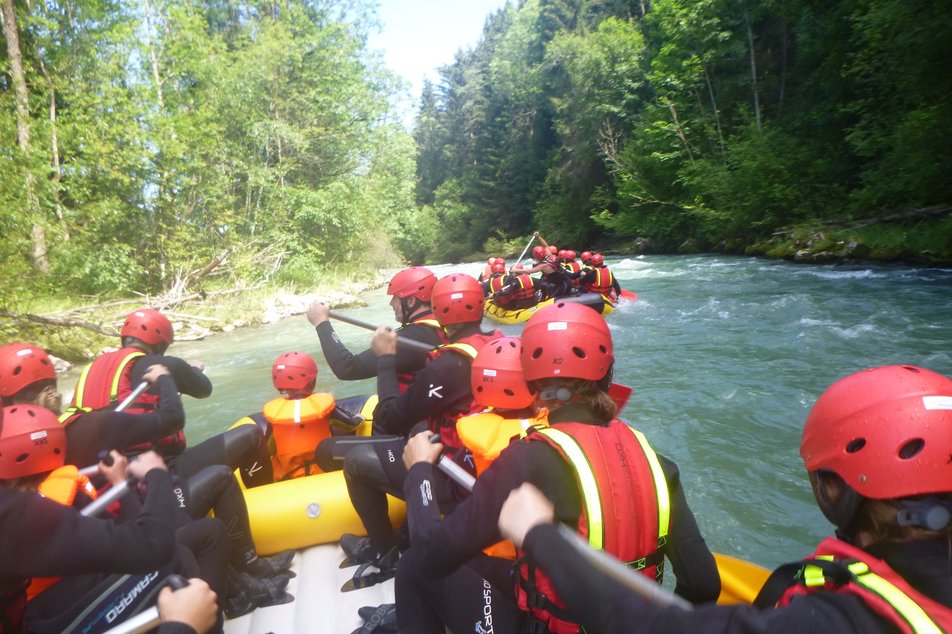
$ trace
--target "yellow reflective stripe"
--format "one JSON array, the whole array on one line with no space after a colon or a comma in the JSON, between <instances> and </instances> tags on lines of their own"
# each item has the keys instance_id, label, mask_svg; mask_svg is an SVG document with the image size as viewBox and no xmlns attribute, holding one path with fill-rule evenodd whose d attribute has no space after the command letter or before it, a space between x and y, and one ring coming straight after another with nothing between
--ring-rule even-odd
<instances>
[{"instance_id":1,"label":"yellow reflective stripe","mask_svg":"<svg viewBox=\"0 0 952 634\"><path fill-rule=\"evenodd\" d=\"M475 359L478 352L476 348L469 344L463 343L453 343L451 344L447 344L441 347L447 349L455 349L460 351L469 356L470 358Z\"/></svg>"},{"instance_id":2,"label":"yellow reflective stripe","mask_svg":"<svg viewBox=\"0 0 952 634\"><path fill-rule=\"evenodd\" d=\"M659 545L663 544L669 531L671 507L669 493L665 477L659 461L656 454L649 444L643 433L632 427L628 427L636 437L649 464L653 479L658 503L658 535Z\"/></svg>"},{"instance_id":3,"label":"yellow reflective stripe","mask_svg":"<svg viewBox=\"0 0 952 634\"><path fill-rule=\"evenodd\" d=\"M110 402L118 400L118 392L120 380L123 374L125 369L133 359L144 355L144 352L132 352L125 357L119 366L114 376L110 391Z\"/></svg>"},{"instance_id":4,"label":"yellow reflective stripe","mask_svg":"<svg viewBox=\"0 0 952 634\"><path fill-rule=\"evenodd\" d=\"M83 406L82 400L85 389L86 380L92 364L90 362L83 370L77 383L74 399L76 408L82 410Z\"/></svg>"},{"instance_id":5,"label":"yellow reflective stripe","mask_svg":"<svg viewBox=\"0 0 952 634\"><path fill-rule=\"evenodd\" d=\"M409 325L421 324L425 325L441 330L442 326L437 320L433 319L421 319L410 323Z\"/></svg>"},{"instance_id":6,"label":"yellow reflective stripe","mask_svg":"<svg viewBox=\"0 0 952 634\"><path fill-rule=\"evenodd\" d=\"M582 495L582 500L586 510L586 518L588 525L588 539L591 546L599 550L603 549L604 539L604 525L599 493L594 473L584 453L578 443L569 435L559 430L550 427L538 430L538 433L544 434L560 447L572 463L579 477Z\"/></svg>"},{"instance_id":7,"label":"yellow reflective stripe","mask_svg":"<svg viewBox=\"0 0 952 634\"><path fill-rule=\"evenodd\" d=\"M913 629L918 634L942 634L942 630L919 605L893 584L882 577L869 571L867 565L861 561L850 565L849 569L856 574L856 582L878 595L890 604Z\"/></svg>"}]
</instances>

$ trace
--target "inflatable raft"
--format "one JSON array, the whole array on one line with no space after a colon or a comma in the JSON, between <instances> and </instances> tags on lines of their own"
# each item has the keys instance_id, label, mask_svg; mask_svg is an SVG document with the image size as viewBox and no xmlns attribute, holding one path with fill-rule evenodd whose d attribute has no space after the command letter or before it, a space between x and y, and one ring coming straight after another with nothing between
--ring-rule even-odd
<instances>
[{"instance_id":1,"label":"inflatable raft","mask_svg":"<svg viewBox=\"0 0 952 634\"><path fill-rule=\"evenodd\" d=\"M525 322L537 311L558 301L563 302L583 303L591 307L603 315L607 315L612 312L614 305L608 298L597 293L587 293L575 296L569 296L544 300L530 307L522 309L509 310L498 305L491 299L487 299L485 303L484 314L493 321L500 324L515 324Z\"/></svg>"}]
</instances>

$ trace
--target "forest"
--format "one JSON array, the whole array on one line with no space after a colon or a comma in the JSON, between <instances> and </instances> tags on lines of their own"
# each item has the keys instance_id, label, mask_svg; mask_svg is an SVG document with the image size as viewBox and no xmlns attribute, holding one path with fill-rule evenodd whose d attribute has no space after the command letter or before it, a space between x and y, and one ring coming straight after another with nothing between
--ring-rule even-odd
<instances>
[{"instance_id":1,"label":"forest","mask_svg":"<svg viewBox=\"0 0 952 634\"><path fill-rule=\"evenodd\" d=\"M952 262L952 3L926 0L518 0L487 17L481 39L423 87L412 129L406 129L396 104L408 88L366 44L377 21L370 0L1 0L4 45L0 51L0 307L22 305L31 298L56 296L77 303L116 297L199 292L209 288L272 282L307 287L317 275L354 279L389 264L457 261L484 253L517 253L534 228L559 245L663 253L682 251L766 252L779 235L832 241L831 231L875 246L870 258Z\"/></svg>"}]
</instances>

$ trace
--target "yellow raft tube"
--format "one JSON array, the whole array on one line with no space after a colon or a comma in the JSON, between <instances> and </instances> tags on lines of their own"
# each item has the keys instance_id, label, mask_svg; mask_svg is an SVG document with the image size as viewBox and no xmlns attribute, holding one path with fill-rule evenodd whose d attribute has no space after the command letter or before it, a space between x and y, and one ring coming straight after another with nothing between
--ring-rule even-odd
<instances>
[{"instance_id":1,"label":"yellow raft tube","mask_svg":"<svg viewBox=\"0 0 952 634\"><path fill-rule=\"evenodd\" d=\"M365 535L365 529L350 501L342 471L334 471L276 482L244 490L254 543L259 554L267 555L288 549L299 549L318 544L336 542L344 532ZM365 421L356 428L357 435L369 436L372 423L372 414L377 402L376 394L337 401L337 405L363 417ZM390 518L395 527L402 523L405 517L405 503L401 500L388 496ZM234 426L257 423L249 416L237 421ZM237 479L244 486L240 474L236 472Z\"/></svg>"}]
</instances>

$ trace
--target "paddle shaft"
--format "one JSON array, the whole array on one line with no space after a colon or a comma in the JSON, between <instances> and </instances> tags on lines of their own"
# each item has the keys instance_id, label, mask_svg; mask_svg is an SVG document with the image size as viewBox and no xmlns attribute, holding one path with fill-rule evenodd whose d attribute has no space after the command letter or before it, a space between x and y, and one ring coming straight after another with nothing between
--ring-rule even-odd
<instances>
[{"instance_id":1,"label":"paddle shaft","mask_svg":"<svg viewBox=\"0 0 952 634\"><path fill-rule=\"evenodd\" d=\"M329 317L358 327L373 331L377 331L377 326L333 311L329 311ZM397 335L397 345L428 352L434 349L433 347L422 342L405 338Z\"/></svg>"},{"instance_id":2,"label":"paddle shaft","mask_svg":"<svg viewBox=\"0 0 952 634\"><path fill-rule=\"evenodd\" d=\"M89 517L95 516L104 511L112 504L124 496L129 489L133 480L131 477L114 485L102 495L81 510L79 514Z\"/></svg>"},{"instance_id":3,"label":"paddle shaft","mask_svg":"<svg viewBox=\"0 0 952 634\"><path fill-rule=\"evenodd\" d=\"M693 609L690 603L640 574L629 569L623 564L604 552L593 549L574 531L559 523L558 529L566 539L588 563L613 580L646 599L663 607L671 606L686 610ZM437 464L438 468L463 487L471 492L475 481L474 477L444 455L441 455ZM435 434L429 439L434 442L439 441L439 435Z\"/></svg>"},{"instance_id":4,"label":"paddle shaft","mask_svg":"<svg viewBox=\"0 0 952 634\"><path fill-rule=\"evenodd\" d=\"M134 402L136 398L144 392L149 386L148 381L142 381L136 387L113 411L117 412L121 412ZM89 466L85 468L79 469L79 473L88 477L98 473L98 464ZM111 466L111 460L106 464Z\"/></svg>"},{"instance_id":5,"label":"paddle shaft","mask_svg":"<svg viewBox=\"0 0 952 634\"><path fill-rule=\"evenodd\" d=\"M105 634L143 634L150 631L159 626L161 619L157 605L150 608L107 631ZM170 586L175 590L185 587L189 583L184 579L177 575L171 575L166 582Z\"/></svg>"},{"instance_id":6,"label":"paddle shaft","mask_svg":"<svg viewBox=\"0 0 952 634\"><path fill-rule=\"evenodd\" d=\"M533 234L522 252L517 260L517 265L520 264L525 255L533 241L536 239L536 235Z\"/></svg>"}]
</instances>

